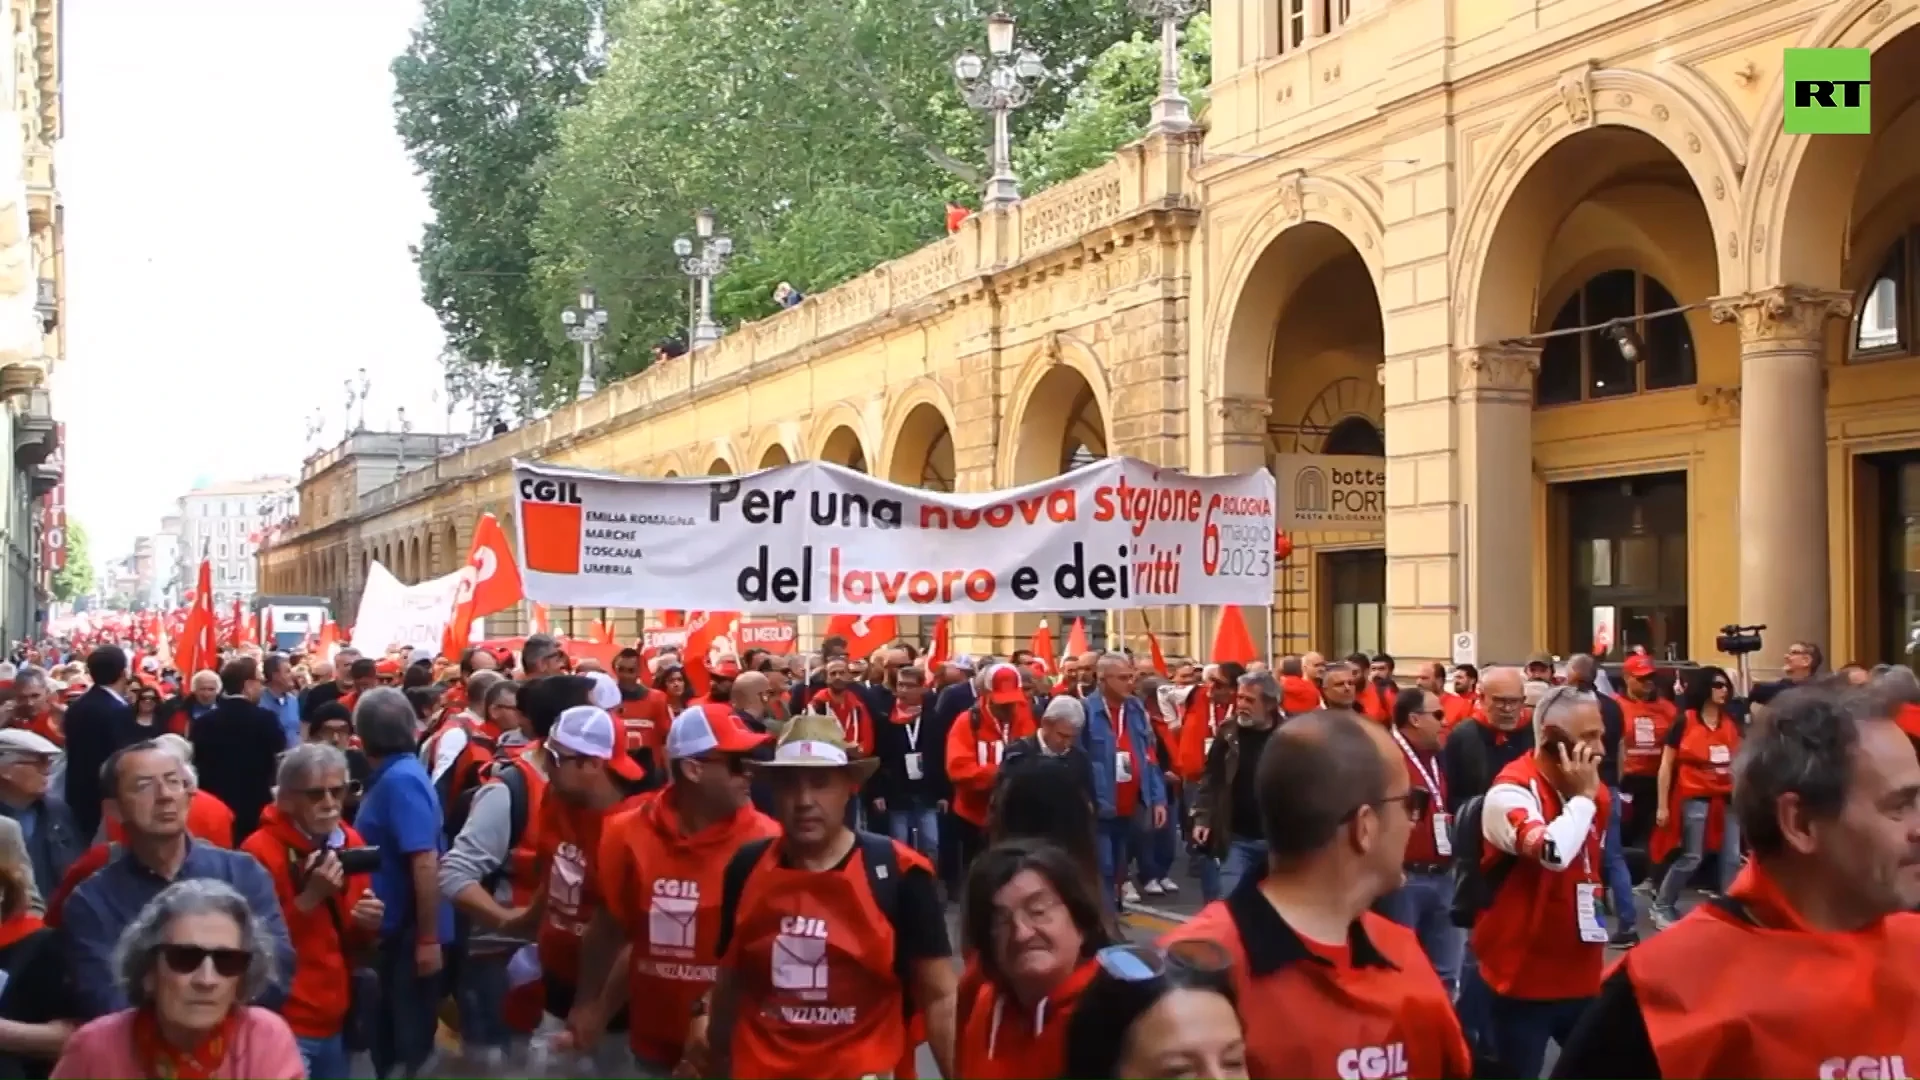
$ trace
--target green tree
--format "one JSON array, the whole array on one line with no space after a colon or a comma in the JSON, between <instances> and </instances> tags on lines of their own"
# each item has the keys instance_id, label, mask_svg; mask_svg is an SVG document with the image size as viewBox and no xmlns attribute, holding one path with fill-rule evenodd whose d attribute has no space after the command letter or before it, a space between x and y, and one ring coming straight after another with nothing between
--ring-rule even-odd
<instances>
[{"instance_id":1,"label":"green tree","mask_svg":"<svg viewBox=\"0 0 1920 1080\"><path fill-rule=\"evenodd\" d=\"M52 574L51 583L54 600L69 604L79 597L90 595L95 587L95 572L86 531L80 523L70 520L66 527L64 566Z\"/></svg>"},{"instance_id":2,"label":"green tree","mask_svg":"<svg viewBox=\"0 0 1920 1080\"><path fill-rule=\"evenodd\" d=\"M1016 156L1023 182L1035 191L1075 176L1108 161L1117 149L1143 136L1160 89L1161 47L1158 32L1139 31L1129 38L1112 44L1094 60L1083 80L1074 87L1057 122L1037 132L1017 149ZM1189 21L1181 40L1181 82L1197 117L1204 113L1210 76L1211 15L1202 12Z\"/></svg>"},{"instance_id":3,"label":"green tree","mask_svg":"<svg viewBox=\"0 0 1920 1080\"><path fill-rule=\"evenodd\" d=\"M610 12L608 66L582 105L564 116L556 149L541 172L542 200L534 235L538 309L557 310L584 276L598 287L612 318L603 352L620 374L644 367L657 340L683 334L688 312L685 281L670 250L673 238L689 231L695 208L711 206L739 249L730 272L716 287L716 315L728 323L770 314L772 286L783 279L810 293L825 289L941 236L947 201L974 203L984 170L987 124L960 101L950 73L953 55L985 44L980 4L964 0L627 0ZM1086 44L1128 40L1146 27L1124 0L1057 0L1023 6L1019 42L1045 56L1052 76L1016 116L1016 138L1026 142L1059 125L1098 59ZM562 394L577 374L577 363L567 351L544 376L549 396ZM550 356L561 338L547 325Z\"/></svg>"},{"instance_id":4,"label":"green tree","mask_svg":"<svg viewBox=\"0 0 1920 1080\"><path fill-rule=\"evenodd\" d=\"M397 129L424 179L434 218L415 250L425 299L436 311L447 337L451 363L477 369L543 368L553 363L558 343L548 331L557 311L542 307L530 276L535 254L528 232L541 201L540 165L555 146L558 117L583 98L601 63L598 48L604 0L425 0L422 22L406 51L393 62Z\"/></svg>"}]
</instances>

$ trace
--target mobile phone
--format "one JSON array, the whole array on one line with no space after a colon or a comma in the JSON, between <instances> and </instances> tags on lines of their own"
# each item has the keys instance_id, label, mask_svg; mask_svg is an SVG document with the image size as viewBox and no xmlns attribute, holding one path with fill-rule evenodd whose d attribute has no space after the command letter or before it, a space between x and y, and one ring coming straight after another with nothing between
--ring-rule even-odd
<instances>
[{"instance_id":1,"label":"mobile phone","mask_svg":"<svg viewBox=\"0 0 1920 1080\"><path fill-rule=\"evenodd\" d=\"M343 872L348 875L359 875L372 873L379 867L381 859L381 849L377 846L363 846L349 849L341 849L336 852Z\"/></svg>"},{"instance_id":2,"label":"mobile phone","mask_svg":"<svg viewBox=\"0 0 1920 1080\"><path fill-rule=\"evenodd\" d=\"M1561 731L1551 730L1546 737L1546 744L1550 751L1558 750L1552 755L1558 760L1570 762L1573 757L1574 745L1571 739Z\"/></svg>"}]
</instances>

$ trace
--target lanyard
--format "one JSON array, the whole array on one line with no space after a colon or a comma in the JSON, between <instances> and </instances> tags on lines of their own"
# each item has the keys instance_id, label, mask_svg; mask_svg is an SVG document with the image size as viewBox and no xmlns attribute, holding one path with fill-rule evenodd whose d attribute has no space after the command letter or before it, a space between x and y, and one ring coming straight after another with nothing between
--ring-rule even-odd
<instances>
[{"instance_id":1,"label":"lanyard","mask_svg":"<svg viewBox=\"0 0 1920 1080\"><path fill-rule=\"evenodd\" d=\"M907 729L907 735L910 752L917 752L918 739L921 728L921 724L924 717L924 711L917 711L910 724L904 725Z\"/></svg>"},{"instance_id":2,"label":"lanyard","mask_svg":"<svg viewBox=\"0 0 1920 1080\"><path fill-rule=\"evenodd\" d=\"M1434 798L1444 804L1445 796L1437 771L1430 771L1396 728L1390 732L1395 741L1416 770Z\"/></svg>"}]
</instances>

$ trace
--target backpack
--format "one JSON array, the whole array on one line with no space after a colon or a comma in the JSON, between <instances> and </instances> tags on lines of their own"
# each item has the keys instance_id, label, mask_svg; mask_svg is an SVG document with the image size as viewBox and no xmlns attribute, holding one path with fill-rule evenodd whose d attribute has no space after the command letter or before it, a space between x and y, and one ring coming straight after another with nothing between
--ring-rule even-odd
<instances>
[{"instance_id":1,"label":"backpack","mask_svg":"<svg viewBox=\"0 0 1920 1080\"><path fill-rule=\"evenodd\" d=\"M432 782L443 808L445 834L449 844L459 831L452 817L455 804L470 800L470 792L485 781L491 767L505 756L499 747L496 739L482 735L469 728L463 728L467 740L456 760ZM424 765L431 769L432 761L423 761Z\"/></svg>"},{"instance_id":2,"label":"backpack","mask_svg":"<svg viewBox=\"0 0 1920 1080\"><path fill-rule=\"evenodd\" d=\"M502 756L482 767L479 781L459 792L448 806L446 814L446 835L450 845L464 827L471 812L473 802L480 790L488 783L497 783L507 788L510 799L510 832L508 842L509 857L479 882L490 895L509 875L511 853L518 847L527 826L530 812L528 782L521 766L513 758Z\"/></svg>"},{"instance_id":3,"label":"backpack","mask_svg":"<svg viewBox=\"0 0 1920 1080\"><path fill-rule=\"evenodd\" d=\"M1485 845L1483 828L1484 794L1468 798L1455 812L1450 837L1452 852L1451 876L1454 888L1449 918L1454 926L1471 931L1478 918L1493 902L1498 890L1517 862L1516 856L1504 853L1489 867L1484 864Z\"/></svg>"},{"instance_id":4,"label":"backpack","mask_svg":"<svg viewBox=\"0 0 1920 1080\"><path fill-rule=\"evenodd\" d=\"M901 958L897 945L900 932L900 868L897 850L891 837L863 831L856 831L856 845L861 855L872 897L896 936L894 973L902 991L904 1015L910 1019L914 1012L910 966ZM728 863L723 877L722 908L737 918L739 902L747 880L775 839L762 837L743 844Z\"/></svg>"}]
</instances>

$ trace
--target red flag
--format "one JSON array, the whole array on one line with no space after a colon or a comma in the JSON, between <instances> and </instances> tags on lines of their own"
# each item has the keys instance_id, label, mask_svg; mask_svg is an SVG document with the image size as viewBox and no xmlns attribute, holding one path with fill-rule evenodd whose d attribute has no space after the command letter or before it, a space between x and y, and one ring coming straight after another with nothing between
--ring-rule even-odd
<instances>
[{"instance_id":1,"label":"red flag","mask_svg":"<svg viewBox=\"0 0 1920 1080\"><path fill-rule=\"evenodd\" d=\"M928 651L925 658L925 668L930 675L936 671L940 665L950 660L952 656L950 636L951 632L951 618L947 615L942 615L937 618Z\"/></svg>"},{"instance_id":2,"label":"red flag","mask_svg":"<svg viewBox=\"0 0 1920 1080\"><path fill-rule=\"evenodd\" d=\"M517 567L503 530L494 515L487 513L480 516L455 595L453 612L443 633L442 655L456 660L468 645L473 621L517 605L523 598L522 584ZM544 610L536 606L537 620L544 620ZM545 632L545 625L537 625L537 632Z\"/></svg>"},{"instance_id":3,"label":"red flag","mask_svg":"<svg viewBox=\"0 0 1920 1080\"><path fill-rule=\"evenodd\" d=\"M1077 657L1089 651L1087 636L1084 619L1076 617L1070 629L1066 644L1065 655L1071 657Z\"/></svg>"},{"instance_id":4,"label":"red flag","mask_svg":"<svg viewBox=\"0 0 1920 1080\"><path fill-rule=\"evenodd\" d=\"M1150 657L1156 671L1163 678L1170 677L1170 671L1161 646L1156 634L1152 631L1144 611L1140 615L1150 653Z\"/></svg>"},{"instance_id":5,"label":"red flag","mask_svg":"<svg viewBox=\"0 0 1920 1080\"><path fill-rule=\"evenodd\" d=\"M1259 655L1239 607L1234 605L1223 607L1220 622L1217 628L1210 659L1212 663L1234 662L1245 664L1257 659Z\"/></svg>"},{"instance_id":6,"label":"red flag","mask_svg":"<svg viewBox=\"0 0 1920 1080\"><path fill-rule=\"evenodd\" d=\"M202 560L198 572L198 586L194 592L193 602L187 613L177 654L177 669L188 678L199 670L216 665L219 659L218 622L212 607L212 575L210 561Z\"/></svg>"},{"instance_id":7,"label":"red flag","mask_svg":"<svg viewBox=\"0 0 1920 1080\"><path fill-rule=\"evenodd\" d=\"M275 638L273 616L270 608L262 613L263 625L261 642L264 647L270 650L275 649Z\"/></svg>"},{"instance_id":8,"label":"red flag","mask_svg":"<svg viewBox=\"0 0 1920 1080\"><path fill-rule=\"evenodd\" d=\"M1029 649L1049 673L1058 673L1058 666L1051 633L1046 620L1042 619L1030 640Z\"/></svg>"},{"instance_id":9,"label":"red flag","mask_svg":"<svg viewBox=\"0 0 1920 1080\"><path fill-rule=\"evenodd\" d=\"M693 613L682 655L686 676L690 686L702 699L710 693L712 665L722 656L737 656L737 627L741 616L735 612Z\"/></svg>"},{"instance_id":10,"label":"red flag","mask_svg":"<svg viewBox=\"0 0 1920 1080\"><path fill-rule=\"evenodd\" d=\"M890 614L865 616L844 614L831 616L825 630L825 636L841 636L847 639L849 656L859 659L865 659L881 648L891 644L897 637L897 618Z\"/></svg>"},{"instance_id":11,"label":"red flag","mask_svg":"<svg viewBox=\"0 0 1920 1080\"><path fill-rule=\"evenodd\" d=\"M614 634L606 622L599 620L594 620L590 625L590 640L597 644L610 645L616 644Z\"/></svg>"},{"instance_id":12,"label":"red flag","mask_svg":"<svg viewBox=\"0 0 1920 1080\"><path fill-rule=\"evenodd\" d=\"M532 632L536 634L551 634L548 610L543 604L533 603L531 607L530 619L532 626Z\"/></svg>"},{"instance_id":13,"label":"red flag","mask_svg":"<svg viewBox=\"0 0 1920 1080\"><path fill-rule=\"evenodd\" d=\"M674 629L681 628L687 625L687 613L679 610L662 610L661 615L661 627L667 629Z\"/></svg>"}]
</instances>

